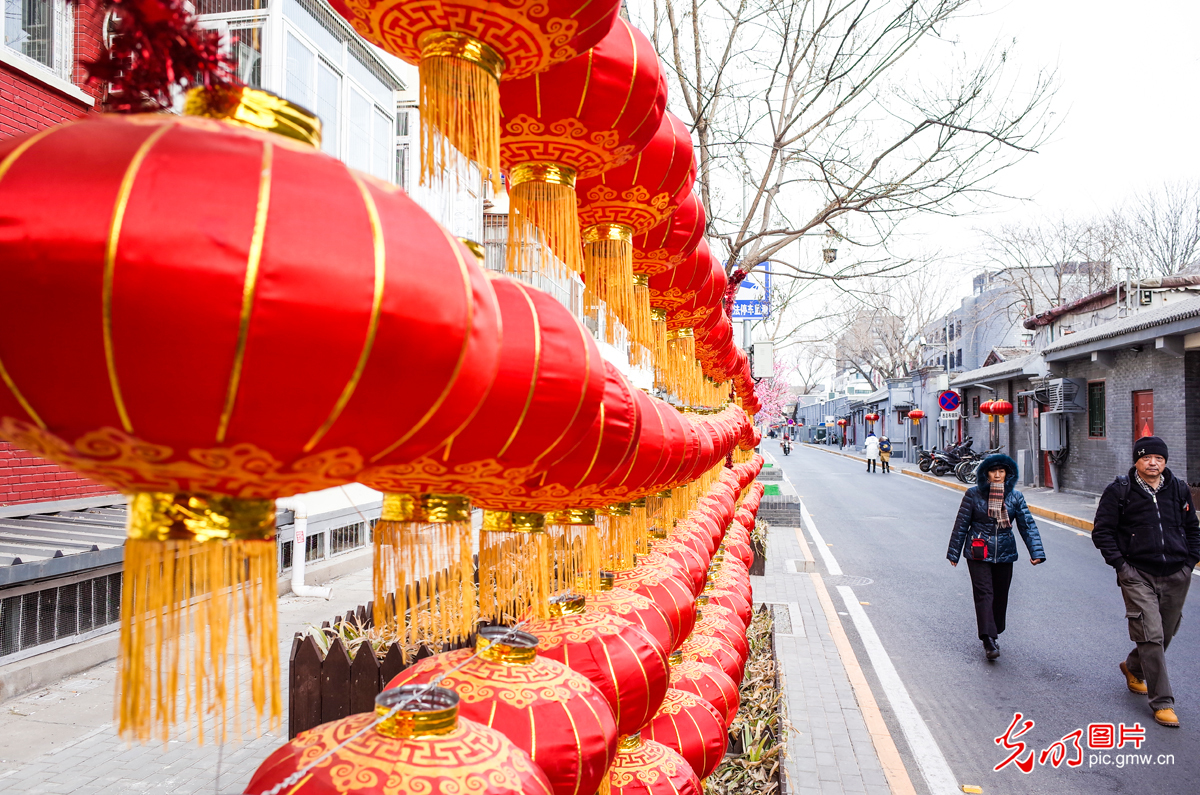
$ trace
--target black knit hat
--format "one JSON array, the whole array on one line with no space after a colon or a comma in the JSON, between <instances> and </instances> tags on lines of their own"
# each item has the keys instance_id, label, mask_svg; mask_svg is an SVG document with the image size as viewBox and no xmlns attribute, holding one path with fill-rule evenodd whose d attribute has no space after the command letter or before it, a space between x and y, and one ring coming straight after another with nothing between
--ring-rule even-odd
<instances>
[{"instance_id":1,"label":"black knit hat","mask_svg":"<svg viewBox=\"0 0 1200 795\"><path fill-rule=\"evenodd\" d=\"M1166 444L1160 437L1154 436L1147 436L1137 440L1134 445L1134 452L1133 457L1135 462L1141 458L1148 455L1160 455L1164 460L1168 460L1168 449Z\"/></svg>"}]
</instances>

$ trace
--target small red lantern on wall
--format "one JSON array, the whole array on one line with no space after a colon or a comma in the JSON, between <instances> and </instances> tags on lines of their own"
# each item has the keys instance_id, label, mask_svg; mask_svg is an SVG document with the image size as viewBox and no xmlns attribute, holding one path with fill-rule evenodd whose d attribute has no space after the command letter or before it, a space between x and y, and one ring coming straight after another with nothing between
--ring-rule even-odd
<instances>
[{"instance_id":1,"label":"small red lantern on wall","mask_svg":"<svg viewBox=\"0 0 1200 795\"><path fill-rule=\"evenodd\" d=\"M907 417L915 423L919 423L926 416L924 411L920 409L914 409L908 413Z\"/></svg>"},{"instance_id":2,"label":"small red lantern on wall","mask_svg":"<svg viewBox=\"0 0 1200 795\"><path fill-rule=\"evenodd\" d=\"M864 418L868 423L874 423L880 419L880 414L872 412L865 415Z\"/></svg>"},{"instance_id":3,"label":"small red lantern on wall","mask_svg":"<svg viewBox=\"0 0 1200 795\"><path fill-rule=\"evenodd\" d=\"M841 418L836 421L836 424L840 427L844 427L848 425L848 420Z\"/></svg>"}]
</instances>

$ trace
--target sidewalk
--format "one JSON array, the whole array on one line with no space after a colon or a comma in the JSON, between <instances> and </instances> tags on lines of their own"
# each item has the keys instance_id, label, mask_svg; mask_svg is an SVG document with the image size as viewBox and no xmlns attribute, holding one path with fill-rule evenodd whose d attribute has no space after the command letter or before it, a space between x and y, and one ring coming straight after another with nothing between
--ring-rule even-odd
<instances>
[{"instance_id":1,"label":"sidewalk","mask_svg":"<svg viewBox=\"0 0 1200 795\"><path fill-rule=\"evenodd\" d=\"M89 795L93 793L242 793L254 770L270 752L286 741L287 713L286 676L282 684L284 713L281 731L254 737L250 708L242 709L242 722L250 727L246 742L198 746L192 741L172 740L165 749L160 743L128 746L117 736L112 720L116 663L108 662L48 687L0 703L0 792L64 795ZM300 598L290 594L279 600L280 665L285 672L294 633L366 603L371 599L371 570L368 557L366 568L331 580L333 599ZM242 676L243 692L238 703L250 705L247 677ZM218 759L222 776L217 787Z\"/></svg>"},{"instance_id":2,"label":"sidewalk","mask_svg":"<svg viewBox=\"0 0 1200 795\"><path fill-rule=\"evenodd\" d=\"M1092 528L1098 498L1064 492L1055 492L1049 488L1023 487L1021 489L1033 514L1059 523L1090 532ZM921 472L915 464L901 462L893 457L890 467L899 473L965 492L968 487L952 475L941 477ZM822 445L805 445L829 453L864 462L865 458L860 454L847 452Z\"/></svg>"},{"instance_id":3,"label":"sidewalk","mask_svg":"<svg viewBox=\"0 0 1200 795\"><path fill-rule=\"evenodd\" d=\"M752 578L755 604L770 603L776 619L776 649L783 682L788 730L785 765L788 795L851 793L858 795L904 795L915 792L846 636L823 578L818 571L811 551L799 528L772 524L769 534L766 573Z\"/></svg>"}]
</instances>

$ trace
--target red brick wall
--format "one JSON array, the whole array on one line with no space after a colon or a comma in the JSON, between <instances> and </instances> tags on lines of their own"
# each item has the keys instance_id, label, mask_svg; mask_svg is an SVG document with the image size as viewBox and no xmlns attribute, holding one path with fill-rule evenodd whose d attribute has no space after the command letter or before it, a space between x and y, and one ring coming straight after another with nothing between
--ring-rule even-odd
<instances>
[{"instance_id":1,"label":"red brick wall","mask_svg":"<svg viewBox=\"0 0 1200 795\"><path fill-rule=\"evenodd\" d=\"M0 506L81 498L96 495L115 494L113 490L69 470L61 468L22 449L0 442Z\"/></svg>"},{"instance_id":2,"label":"red brick wall","mask_svg":"<svg viewBox=\"0 0 1200 795\"><path fill-rule=\"evenodd\" d=\"M97 109L66 95L35 79L25 72L0 62L0 138L32 132L93 112ZM87 83L87 74L81 63L96 58L101 45L101 27L103 12L94 0L80 0L75 9L75 64L72 82L80 89L98 100L101 92L99 87Z\"/></svg>"}]
</instances>

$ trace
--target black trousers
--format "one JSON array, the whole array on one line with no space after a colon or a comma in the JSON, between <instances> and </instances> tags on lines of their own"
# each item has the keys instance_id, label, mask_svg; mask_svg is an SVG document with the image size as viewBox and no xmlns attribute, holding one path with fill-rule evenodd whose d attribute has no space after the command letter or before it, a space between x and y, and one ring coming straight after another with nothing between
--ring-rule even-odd
<instances>
[{"instance_id":1,"label":"black trousers","mask_svg":"<svg viewBox=\"0 0 1200 795\"><path fill-rule=\"evenodd\" d=\"M967 562L972 584L973 597L977 621L978 635L980 639L986 636L995 638L1005 630L1009 590L1012 578L1013 563L995 563L974 560L968 558Z\"/></svg>"}]
</instances>

